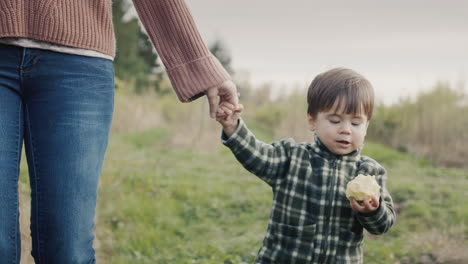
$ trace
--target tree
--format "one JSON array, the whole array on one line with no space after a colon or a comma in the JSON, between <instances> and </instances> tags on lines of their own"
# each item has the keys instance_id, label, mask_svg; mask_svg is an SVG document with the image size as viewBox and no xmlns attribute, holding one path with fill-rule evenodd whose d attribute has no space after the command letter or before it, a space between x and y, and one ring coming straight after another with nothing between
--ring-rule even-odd
<instances>
[{"instance_id":1,"label":"tree","mask_svg":"<svg viewBox=\"0 0 468 264\"><path fill-rule=\"evenodd\" d=\"M228 50L223 42L219 39L217 39L209 48L210 52L217 58L228 73L233 74L234 72L231 66L231 60L232 62L231 56Z\"/></svg>"},{"instance_id":2,"label":"tree","mask_svg":"<svg viewBox=\"0 0 468 264\"><path fill-rule=\"evenodd\" d=\"M116 56L114 62L115 76L127 83L134 83L136 92L140 92L145 90L150 87L156 87L160 79L155 70L161 66L157 62L158 55L156 54L152 45L147 35L143 31L136 17L129 19L124 19L132 4L125 0L114 0L113 13L113 20L115 31L117 49L116 50Z\"/></svg>"}]
</instances>

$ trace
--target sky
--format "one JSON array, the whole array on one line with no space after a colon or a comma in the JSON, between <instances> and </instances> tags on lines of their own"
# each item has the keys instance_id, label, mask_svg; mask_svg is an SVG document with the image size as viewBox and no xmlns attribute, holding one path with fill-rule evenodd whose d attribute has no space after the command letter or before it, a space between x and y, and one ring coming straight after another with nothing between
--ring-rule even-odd
<instances>
[{"instance_id":1,"label":"sky","mask_svg":"<svg viewBox=\"0 0 468 264\"><path fill-rule=\"evenodd\" d=\"M251 82L255 85L271 82L275 84L276 89L291 89L298 86L306 88L316 74L335 67L345 67L354 69L369 79L375 88L377 101L388 103L392 103L405 96L414 96L419 92L430 89L437 81L447 81L454 85L468 80L468 1L462 0L395 0L389 1L367 0L333 0L323 1L301 0L186 0L200 32L203 38L208 45L219 39L223 41L232 56L232 66L236 72L249 72ZM468 91L468 81L464 90Z\"/></svg>"}]
</instances>

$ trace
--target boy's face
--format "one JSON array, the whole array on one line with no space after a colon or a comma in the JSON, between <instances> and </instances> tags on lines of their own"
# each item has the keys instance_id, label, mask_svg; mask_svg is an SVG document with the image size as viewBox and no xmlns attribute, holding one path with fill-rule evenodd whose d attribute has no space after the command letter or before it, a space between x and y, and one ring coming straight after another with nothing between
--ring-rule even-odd
<instances>
[{"instance_id":1,"label":"boy's face","mask_svg":"<svg viewBox=\"0 0 468 264\"><path fill-rule=\"evenodd\" d=\"M310 129L315 132L318 137L331 152L338 155L345 155L350 153L359 148L363 145L369 122L365 114L355 115L344 113L344 103L338 110L337 108L338 102L335 102L334 106L328 111L318 113L315 119L308 114Z\"/></svg>"}]
</instances>

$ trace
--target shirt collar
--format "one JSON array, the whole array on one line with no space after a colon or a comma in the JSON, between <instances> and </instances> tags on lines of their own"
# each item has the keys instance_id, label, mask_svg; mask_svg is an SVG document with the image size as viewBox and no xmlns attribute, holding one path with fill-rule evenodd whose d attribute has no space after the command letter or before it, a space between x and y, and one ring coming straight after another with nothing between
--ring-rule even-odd
<instances>
[{"instance_id":1,"label":"shirt collar","mask_svg":"<svg viewBox=\"0 0 468 264\"><path fill-rule=\"evenodd\" d=\"M339 159L349 161L356 161L361 158L360 157L360 153L363 147L360 148L348 154L344 155L339 155L335 154L328 149L319 138L319 137L315 135L314 141L312 144L312 148L315 152L324 157L328 159Z\"/></svg>"}]
</instances>

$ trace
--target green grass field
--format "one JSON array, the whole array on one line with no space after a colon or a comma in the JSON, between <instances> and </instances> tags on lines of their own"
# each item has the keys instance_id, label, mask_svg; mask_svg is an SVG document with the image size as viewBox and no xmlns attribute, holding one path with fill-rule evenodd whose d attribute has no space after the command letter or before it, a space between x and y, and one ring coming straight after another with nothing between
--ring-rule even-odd
<instances>
[{"instance_id":1,"label":"green grass field","mask_svg":"<svg viewBox=\"0 0 468 264\"><path fill-rule=\"evenodd\" d=\"M97 235L100 245L97 252L106 263L217 263L252 263L263 239L268 221L272 193L268 186L240 166L227 148L221 147L214 151L200 152L190 148L175 148L169 143L174 132L169 128L155 128L144 132L132 133L116 133L112 134L101 182L98 205L97 226ZM372 157L383 164L388 169L388 188L394 199L398 214L396 226L383 236L367 236L364 243L365 263L421 263L425 260L432 261L423 263L468 263L467 243L468 229L465 225L468 215L468 171L436 168L425 161L397 152L375 143L367 143L363 153ZM250 127L261 136L266 132ZM213 144L221 144L218 138L213 138ZM259 138L266 141L272 140L267 136Z\"/></svg>"}]
</instances>

